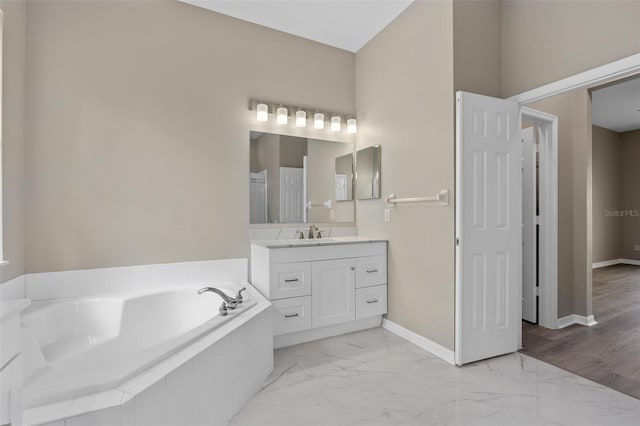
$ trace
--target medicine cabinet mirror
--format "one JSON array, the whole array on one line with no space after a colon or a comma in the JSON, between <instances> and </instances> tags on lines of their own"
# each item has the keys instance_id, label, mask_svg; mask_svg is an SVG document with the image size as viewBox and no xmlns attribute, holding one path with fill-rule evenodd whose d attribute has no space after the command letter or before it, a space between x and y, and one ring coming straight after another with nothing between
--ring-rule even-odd
<instances>
[{"instance_id":1,"label":"medicine cabinet mirror","mask_svg":"<svg viewBox=\"0 0 640 426\"><path fill-rule=\"evenodd\" d=\"M380 145L375 145L364 149L358 150L356 154L356 198L360 200L380 198L381 186L381 149Z\"/></svg>"}]
</instances>

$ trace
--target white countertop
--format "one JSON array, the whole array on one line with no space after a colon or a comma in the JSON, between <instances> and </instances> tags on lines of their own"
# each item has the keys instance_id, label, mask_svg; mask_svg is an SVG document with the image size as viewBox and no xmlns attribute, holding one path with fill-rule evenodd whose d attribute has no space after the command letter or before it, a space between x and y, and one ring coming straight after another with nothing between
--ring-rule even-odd
<instances>
[{"instance_id":1,"label":"white countertop","mask_svg":"<svg viewBox=\"0 0 640 426\"><path fill-rule=\"evenodd\" d=\"M17 314L25 308L30 305L31 301L30 299L13 299L13 300L0 301L0 321L4 321L5 319Z\"/></svg>"},{"instance_id":2,"label":"white countertop","mask_svg":"<svg viewBox=\"0 0 640 426\"><path fill-rule=\"evenodd\" d=\"M311 247L331 245L357 244L377 242L387 242L387 239L378 238L356 237L326 237L328 238L310 239L290 239L268 240L253 240L251 243L264 248L282 248L305 247Z\"/></svg>"}]
</instances>

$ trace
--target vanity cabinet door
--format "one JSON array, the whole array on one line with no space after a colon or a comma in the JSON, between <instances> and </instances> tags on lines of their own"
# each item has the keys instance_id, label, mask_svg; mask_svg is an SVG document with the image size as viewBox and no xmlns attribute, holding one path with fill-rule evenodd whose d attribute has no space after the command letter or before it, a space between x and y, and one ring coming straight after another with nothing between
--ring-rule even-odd
<instances>
[{"instance_id":1,"label":"vanity cabinet door","mask_svg":"<svg viewBox=\"0 0 640 426\"><path fill-rule=\"evenodd\" d=\"M320 327L355 320L355 259L344 259L312 262L312 327Z\"/></svg>"}]
</instances>

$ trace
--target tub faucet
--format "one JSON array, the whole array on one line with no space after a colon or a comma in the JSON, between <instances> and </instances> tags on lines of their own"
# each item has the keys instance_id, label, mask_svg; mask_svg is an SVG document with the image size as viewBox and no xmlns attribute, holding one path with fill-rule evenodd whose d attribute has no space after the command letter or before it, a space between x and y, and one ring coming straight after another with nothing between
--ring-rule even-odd
<instances>
[{"instance_id":1,"label":"tub faucet","mask_svg":"<svg viewBox=\"0 0 640 426\"><path fill-rule=\"evenodd\" d=\"M243 288L239 290L237 294L235 300L236 298L237 303L239 304L243 303L243 299L242 292L245 291L246 291L246 287L243 287Z\"/></svg>"},{"instance_id":2,"label":"tub faucet","mask_svg":"<svg viewBox=\"0 0 640 426\"><path fill-rule=\"evenodd\" d=\"M238 294L240 301L236 298L231 297L227 295L222 291L216 288L212 287L204 287L198 290L198 295L208 291L213 292L220 296L226 304L229 309L233 310L237 307L238 303L242 303L241 294L242 289Z\"/></svg>"}]
</instances>

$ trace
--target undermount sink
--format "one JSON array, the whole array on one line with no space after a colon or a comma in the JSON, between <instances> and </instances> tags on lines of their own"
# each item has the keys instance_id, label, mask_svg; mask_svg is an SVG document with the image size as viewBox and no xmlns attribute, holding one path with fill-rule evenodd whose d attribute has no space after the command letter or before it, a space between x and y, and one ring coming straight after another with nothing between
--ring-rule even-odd
<instances>
[{"instance_id":1,"label":"undermount sink","mask_svg":"<svg viewBox=\"0 0 640 426\"><path fill-rule=\"evenodd\" d=\"M298 244L320 244L324 242L330 242L334 241L333 239L329 238L321 238L317 239L300 239L292 240L292 243L297 245Z\"/></svg>"}]
</instances>

